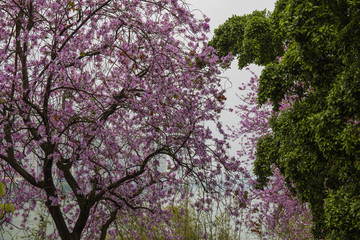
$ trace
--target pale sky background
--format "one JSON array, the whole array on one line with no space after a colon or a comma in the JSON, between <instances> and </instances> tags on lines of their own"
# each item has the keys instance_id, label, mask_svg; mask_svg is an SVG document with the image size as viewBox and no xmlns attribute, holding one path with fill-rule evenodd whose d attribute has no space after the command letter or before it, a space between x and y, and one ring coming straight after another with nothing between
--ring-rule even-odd
<instances>
[{"instance_id":1,"label":"pale sky background","mask_svg":"<svg viewBox=\"0 0 360 240\"><path fill-rule=\"evenodd\" d=\"M273 11L276 0L187 0L186 2L190 4L190 8L194 11L195 15L201 18L203 13L210 18L210 25L211 31L208 37L211 39L213 32L219 25L224 23L228 18L234 15L242 15L251 13L255 10L262 10L266 9L269 11ZM238 88L242 82L248 82L253 75L247 70L238 70L236 58L232 64L230 69L225 72L222 76L226 77L230 80L224 82L224 86L227 90L226 98L227 96L226 107L229 108L233 108L240 101L236 95L237 94L241 94ZM228 112L224 112L222 115L222 122L226 125L235 125L240 121L239 117ZM262 68L255 65L250 65L249 69L259 76L261 72Z\"/></svg>"},{"instance_id":2,"label":"pale sky background","mask_svg":"<svg viewBox=\"0 0 360 240\"><path fill-rule=\"evenodd\" d=\"M262 10L266 9L269 11L273 11L276 0L187 0L188 3L191 4L190 9L197 9L202 12L195 14L200 17L204 14L210 18L211 33L209 34L209 38L213 37L213 32L218 26L226 21L230 17L234 15L240 15L249 14L256 10ZM229 81L224 81L224 86L227 90L226 97L227 97L226 106L228 108L232 108L240 102L236 94L242 94L238 88L242 82L248 82L253 75L247 70L238 70L236 58L232 64L230 69L225 72L222 76L227 77ZM232 113L227 112L223 112L221 119L224 125L232 125L236 126L240 120L238 116ZM242 230L241 235L241 239L252 240L259 239L255 236ZM239 150L239 142L237 141L231 143L232 148L230 152L231 155L235 155L237 150ZM261 72L262 68L250 64L249 69L259 76Z\"/></svg>"},{"instance_id":3,"label":"pale sky background","mask_svg":"<svg viewBox=\"0 0 360 240\"><path fill-rule=\"evenodd\" d=\"M187 0L188 3L192 5L190 9L198 9L200 10L211 19L210 25L211 23L212 30L218 26L218 25L223 23L227 19L233 15L242 15L251 13L255 10L264 10L265 8L269 11L273 11L275 0Z\"/></svg>"}]
</instances>

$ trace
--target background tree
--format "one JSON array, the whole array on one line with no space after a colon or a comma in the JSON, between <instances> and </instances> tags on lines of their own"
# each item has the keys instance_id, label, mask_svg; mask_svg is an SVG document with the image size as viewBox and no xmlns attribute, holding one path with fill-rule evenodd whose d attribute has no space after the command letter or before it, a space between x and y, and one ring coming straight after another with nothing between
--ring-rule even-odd
<instances>
[{"instance_id":1,"label":"background tree","mask_svg":"<svg viewBox=\"0 0 360 240\"><path fill-rule=\"evenodd\" d=\"M0 184L0 221L0 228L2 224L7 221L10 214L13 213L14 213L14 208L13 204L10 203L3 200L6 196L6 190L5 186L1 181Z\"/></svg>"},{"instance_id":2,"label":"background tree","mask_svg":"<svg viewBox=\"0 0 360 240\"><path fill-rule=\"evenodd\" d=\"M275 34L275 30L271 23L268 11L265 10L261 11L255 11L251 14L240 16L235 15L231 17L223 24L214 30L214 35L209 44L217 48L219 56L227 56L230 51L238 60L238 65L240 69L244 68L251 63L254 63L258 65L265 65L283 54L284 50L281 38L277 38Z\"/></svg>"},{"instance_id":3,"label":"background tree","mask_svg":"<svg viewBox=\"0 0 360 240\"><path fill-rule=\"evenodd\" d=\"M155 230L152 238L162 240L167 239L162 232L162 228L175 228L175 231L171 234L172 239L197 240L207 239L210 240L226 239L231 240L239 239L237 230L233 223L233 217L224 206L219 207L213 206L207 211L197 211L197 208L192 201L194 194L190 193L193 191L189 191L184 199L178 199L172 206L167 208L170 214L169 222L161 224L153 230ZM145 234L147 226L144 222L151 221L151 215L144 219L135 216L128 216L125 222L123 218L120 218L116 225L121 229L119 234L117 235L117 239L139 239L146 240L150 238ZM227 206L230 205L228 202Z\"/></svg>"},{"instance_id":4,"label":"background tree","mask_svg":"<svg viewBox=\"0 0 360 240\"><path fill-rule=\"evenodd\" d=\"M285 179L302 200L309 203L313 217L313 232L316 239L324 238L335 239L350 239L360 235L359 201L359 159L360 155L359 126L360 115L359 70L360 33L359 19L360 2L351 0L323 1L287 0L278 0L274 11L262 21L257 21L267 33L259 32L259 36L266 35L267 39L252 35L249 40L246 34L240 31L236 42L229 41L238 30L225 31L217 30L212 43L222 53L235 46L243 46L250 41L256 45L248 51L255 54L255 60L242 51L233 53L245 64L238 64L242 67L253 62L265 66L260 77L259 101L262 105L269 99L275 112L271 122L272 133L262 139L257 147L256 172L263 183L272 174L269 170L272 163L279 168ZM218 29L224 29L228 26L234 26L235 16ZM284 111L279 111L282 102L291 102L291 106ZM268 42L272 54L257 46L262 46ZM239 25L251 28L256 25L248 22ZM277 50L284 46L286 50L282 52ZM258 15L255 13L245 18ZM256 59L267 59L262 62Z\"/></svg>"},{"instance_id":5,"label":"background tree","mask_svg":"<svg viewBox=\"0 0 360 240\"><path fill-rule=\"evenodd\" d=\"M280 171L273 165L259 165L261 162L255 159L261 154L256 151L256 146L261 143L263 137L269 135L272 131L270 127L270 118L273 112L271 109L271 105L268 101L260 107L257 99L258 93L259 78L252 71L253 77L247 82L242 82L240 86L239 103L236 107L235 112L240 120L239 124L228 128L232 133L231 137L240 144L238 146L238 155L242 160L242 166L249 170L248 179L248 187L243 200L242 204L246 205L246 211L244 219L238 219L237 226L241 226L244 222L248 230L260 238L279 239L312 239L311 231L310 233L312 216L307 204L302 203L299 198L292 193L288 187ZM286 111L290 104L283 101L279 110ZM268 175L260 175L263 171L272 175L268 181L266 181ZM250 170L255 170L256 174L261 176L256 177ZM263 154L269 154L268 151Z\"/></svg>"},{"instance_id":6,"label":"background tree","mask_svg":"<svg viewBox=\"0 0 360 240\"><path fill-rule=\"evenodd\" d=\"M222 192L231 189L241 193L242 188L240 162L226 156L226 139L219 121L219 114L223 108L224 92L220 89L219 70L217 66L219 59L207 45L205 33L209 30L208 19L200 21L194 18L184 1L157 1L93 0L83 1L16 0L0 2L0 139L1 176L5 179L19 180L10 194L16 209L34 209L38 201L43 200L57 229L48 239L104 239L108 236L115 236L118 231L114 226L115 219L132 215L145 218L151 216L146 233L151 237L155 228L168 219L168 211L164 208L174 197L174 191L181 191L185 178L187 183L200 187L205 194L196 204L198 210L204 209L213 199L218 200ZM214 123L221 137L215 138L205 123ZM163 236L170 236L173 229L163 228Z\"/></svg>"}]
</instances>

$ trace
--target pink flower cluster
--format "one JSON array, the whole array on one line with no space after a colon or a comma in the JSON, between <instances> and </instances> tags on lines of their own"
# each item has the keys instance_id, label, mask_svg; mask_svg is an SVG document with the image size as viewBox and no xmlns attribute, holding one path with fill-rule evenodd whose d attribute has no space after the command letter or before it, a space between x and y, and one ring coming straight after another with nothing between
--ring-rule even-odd
<instances>
[{"instance_id":1,"label":"pink flower cluster","mask_svg":"<svg viewBox=\"0 0 360 240\"><path fill-rule=\"evenodd\" d=\"M125 219L129 214L152 219L146 223L154 227L169 218L169 214L162 208L172 202L176 191L181 191L185 180L203 189L207 197L218 201L221 191L243 188L237 176L241 173L240 162L228 157L227 152L226 136L219 121L219 114L223 109L225 93L220 84L218 63L222 61L214 54L214 50L206 44L206 34L209 30L208 19L202 21L195 19L184 2L175 0L74 0L64 1L42 0L15 0L0 2L0 140L0 177L5 181L12 182L11 198L14 205L25 212L34 208L37 202L44 201L57 229L50 239L96 239L115 238L118 232L114 224L116 219ZM216 137L204 122L213 122L220 134ZM199 200L199 209L206 208L206 201ZM171 229L163 228L164 235L171 236ZM149 227L147 233L151 238L153 229ZM230 56L221 63L227 66Z\"/></svg>"},{"instance_id":2,"label":"pink flower cluster","mask_svg":"<svg viewBox=\"0 0 360 240\"><path fill-rule=\"evenodd\" d=\"M271 129L269 125L269 119L273 114L270 103L263 104L260 108L257 101L258 85L258 77L252 72L253 76L248 83L243 83L239 89L242 93L240 103L237 107L236 113L240 118L239 126L233 126L228 129L232 132L232 138L235 140L241 140L238 155L248 171L248 183L249 187L246 201L248 212L245 218L245 224L251 232L257 235L263 239L271 239L275 237L283 239L307 239L311 238L311 222L312 216L309 208L290 192L286 185L283 177L278 169L273 168L273 175L270 179L266 187L262 190L254 188L256 182L251 172L251 168L256 157L256 148L257 140L261 137L271 133ZM280 110L285 111L290 108L294 97L290 97L288 100L284 99Z\"/></svg>"}]
</instances>

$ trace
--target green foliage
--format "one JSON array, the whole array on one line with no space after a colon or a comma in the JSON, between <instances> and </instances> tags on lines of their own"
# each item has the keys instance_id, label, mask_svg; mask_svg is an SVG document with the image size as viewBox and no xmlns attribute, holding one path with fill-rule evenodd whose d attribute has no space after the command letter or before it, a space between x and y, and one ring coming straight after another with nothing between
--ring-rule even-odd
<instances>
[{"instance_id":1,"label":"green foliage","mask_svg":"<svg viewBox=\"0 0 360 240\"><path fill-rule=\"evenodd\" d=\"M4 196L6 191L5 185L1 182L0 183L0 197Z\"/></svg>"},{"instance_id":2,"label":"green foliage","mask_svg":"<svg viewBox=\"0 0 360 240\"><path fill-rule=\"evenodd\" d=\"M353 239L354 236L359 236L360 222L360 201L356 192L348 186L344 186L339 189L330 191L326 200L325 217L325 222L327 229L330 229L327 239Z\"/></svg>"},{"instance_id":3,"label":"green foliage","mask_svg":"<svg viewBox=\"0 0 360 240\"><path fill-rule=\"evenodd\" d=\"M152 226L151 229L154 239L163 240L168 239L163 236L163 230L173 228L175 229L174 236L181 236L185 239L202 239L202 236L196 223L194 212L184 206L175 206L170 209L172 213L172 216L169 223L164 222L159 226ZM145 240L149 239L148 233L149 231L147 222L151 221L151 216L145 217L145 218L134 215L132 216L128 216L126 221L117 220L117 224L121 230L119 234L116 239L123 240L127 240L140 239ZM139 236L133 236L135 232Z\"/></svg>"},{"instance_id":4,"label":"green foliage","mask_svg":"<svg viewBox=\"0 0 360 240\"><path fill-rule=\"evenodd\" d=\"M260 77L259 103L271 102L275 113L271 122L272 134L261 139L258 144L255 171L261 184L265 183L270 174L269 168L273 163L280 169L289 185L294 186L294 190L304 202L308 202L313 214L313 232L316 239L352 239L360 233L360 96L360 2L355 0L312 1L302 0L278 0L272 13L257 12L240 17L232 17L215 31L215 36L211 43L219 50L219 55L225 55L227 50L239 57L239 68L251 63L261 64L265 67ZM291 102L291 107L284 109L284 101ZM284 52L278 49L286 44ZM267 51L261 48L268 43ZM276 55L282 60L276 61Z\"/></svg>"},{"instance_id":5,"label":"green foliage","mask_svg":"<svg viewBox=\"0 0 360 240\"><path fill-rule=\"evenodd\" d=\"M278 145L273 141L273 137L269 135L265 137L261 139L260 139L258 143L259 147L256 154L258 161L255 161L254 166L254 174L259 177L257 179L258 185L255 187L263 189L263 187L267 184L269 175L270 176L272 176L272 170L271 166L273 163L273 159L277 159Z\"/></svg>"},{"instance_id":6,"label":"green foliage","mask_svg":"<svg viewBox=\"0 0 360 240\"><path fill-rule=\"evenodd\" d=\"M14 213L15 209L13 204L9 203L0 203L0 224L4 222L9 215L9 214ZM0 183L0 199L5 197L6 190L5 186L1 181Z\"/></svg>"},{"instance_id":7,"label":"green foliage","mask_svg":"<svg viewBox=\"0 0 360 240\"><path fill-rule=\"evenodd\" d=\"M269 19L266 10L262 11L255 11L251 14L242 16L233 16L215 30L215 36L208 44L218 49L218 56L226 56L230 52L238 58L238 64L239 68L243 68L253 62L257 64L262 65L275 61L277 56L283 52L282 44L275 36Z\"/></svg>"},{"instance_id":8,"label":"green foliage","mask_svg":"<svg viewBox=\"0 0 360 240\"><path fill-rule=\"evenodd\" d=\"M199 240L203 239L214 240L223 239L232 240L237 239L234 229L234 226L230 224L230 215L223 211L220 211L214 215L212 211L207 213L197 211L194 207L191 206L188 200L186 200L179 205L171 207L167 210L171 210L172 214L170 221L159 226L152 226L152 239L163 240L168 239L164 234L163 230L175 229L172 235L174 237L180 237L185 240ZM128 222L118 221L117 224L121 230L116 239L121 240L133 240L137 239L146 240L150 239L147 234L149 229L146 229L147 224L141 224L145 221L151 221L151 217L143 218L133 215L135 216L128 216ZM138 236L134 236L135 232Z\"/></svg>"}]
</instances>

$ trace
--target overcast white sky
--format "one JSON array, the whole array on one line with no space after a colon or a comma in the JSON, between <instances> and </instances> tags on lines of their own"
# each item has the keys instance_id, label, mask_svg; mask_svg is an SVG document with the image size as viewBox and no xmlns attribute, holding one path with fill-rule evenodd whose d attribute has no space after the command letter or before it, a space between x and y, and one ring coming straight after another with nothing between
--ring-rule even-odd
<instances>
[{"instance_id":1,"label":"overcast white sky","mask_svg":"<svg viewBox=\"0 0 360 240\"><path fill-rule=\"evenodd\" d=\"M275 0L187 0L188 3L192 5L191 8L194 9L198 9L210 18L212 22L210 22L212 30L224 22L228 18L234 15L242 15L250 13L255 10L262 10L267 9L268 11L272 11L274 7Z\"/></svg>"},{"instance_id":2,"label":"overcast white sky","mask_svg":"<svg viewBox=\"0 0 360 240\"><path fill-rule=\"evenodd\" d=\"M199 14L199 17L202 17L201 12L211 19L210 20L211 33L209 35L210 39L212 37L214 29L216 29L220 24L224 23L227 19L233 15L242 15L251 13L255 10L262 10L266 9L269 11L273 11L276 0L186 0L190 4L190 8ZM244 77L250 78L250 74L245 70L241 71L237 70L236 64L232 64L232 69L226 72L226 76L231 77L231 81L233 82L237 79ZM261 73L261 69L255 66L250 66L251 70L252 70L259 75Z\"/></svg>"},{"instance_id":3,"label":"overcast white sky","mask_svg":"<svg viewBox=\"0 0 360 240\"><path fill-rule=\"evenodd\" d=\"M186 0L190 4L190 8L193 9L198 17L202 17L202 13L210 18L211 33L209 35L210 39L213 34L213 30L226 21L230 17L233 15L242 15L251 13L255 10L262 10L266 9L269 11L273 11L276 0ZM230 80L224 82L224 86L227 90L226 98L227 96L226 107L228 108L232 108L239 103L239 99L236 96L236 94L241 94L238 88L242 82L247 82L252 76L250 72L246 70L238 71L236 59L231 66L231 69L227 70L223 75ZM234 125L236 126L240 119L236 115L226 112L222 113L223 125ZM260 75L262 68L254 65L249 65L250 69L258 75ZM233 143L232 146L237 146L237 143ZM236 151L236 147L231 151Z\"/></svg>"},{"instance_id":4,"label":"overcast white sky","mask_svg":"<svg viewBox=\"0 0 360 240\"><path fill-rule=\"evenodd\" d=\"M276 0L186 0L190 4L190 8L194 10L199 17L202 17L201 13L205 14L206 16L210 18L210 22L211 32L209 35L210 39L213 34L213 30L226 21L230 17L233 15L242 15L251 13L255 10L262 10L266 9L269 11L273 11ZM228 98L227 105L229 108L236 104L236 99L232 95L236 93L237 89L241 82L250 80L251 74L246 70L239 71L235 60L232 65L231 69L227 70L224 74L224 76L228 77L232 84L228 84L226 88L231 87L228 85L232 85L232 89L229 89L229 93L226 97ZM261 73L261 68L251 64L250 69L258 75Z\"/></svg>"}]
</instances>

